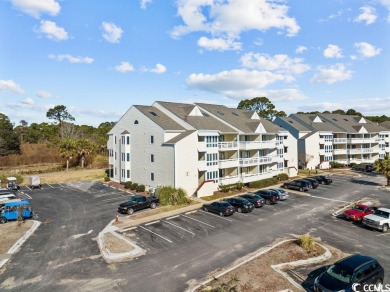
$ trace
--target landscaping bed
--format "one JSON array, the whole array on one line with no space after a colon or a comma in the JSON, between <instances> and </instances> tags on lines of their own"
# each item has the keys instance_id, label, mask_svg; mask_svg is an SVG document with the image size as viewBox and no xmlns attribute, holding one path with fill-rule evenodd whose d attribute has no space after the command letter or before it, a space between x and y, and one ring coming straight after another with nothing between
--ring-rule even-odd
<instances>
[{"instance_id":1,"label":"landscaping bed","mask_svg":"<svg viewBox=\"0 0 390 292\"><path fill-rule=\"evenodd\" d=\"M4 224L0 224L0 256L6 254L11 247L32 227L33 223L33 221L28 220L18 225L18 222L8 222Z\"/></svg>"},{"instance_id":2,"label":"landscaping bed","mask_svg":"<svg viewBox=\"0 0 390 292\"><path fill-rule=\"evenodd\" d=\"M110 251L108 252L115 253L123 253L128 252L134 249L131 245L118 237L114 235L110 232L106 232L104 235L104 242L105 248Z\"/></svg>"},{"instance_id":3,"label":"landscaping bed","mask_svg":"<svg viewBox=\"0 0 390 292\"><path fill-rule=\"evenodd\" d=\"M204 286L194 291L228 291L234 287L236 290L231 291L279 291L289 289L293 291L299 290L285 278L274 270L271 266L273 265L311 258L322 255L325 251L322 247L316 244L314 250L308 251L297 244L297 241L289 241L278 246L250 261L236 268L220 277L216 278ZM226 289L224 290L217 290L219 289Z\"/></svg>"}]
</instances>

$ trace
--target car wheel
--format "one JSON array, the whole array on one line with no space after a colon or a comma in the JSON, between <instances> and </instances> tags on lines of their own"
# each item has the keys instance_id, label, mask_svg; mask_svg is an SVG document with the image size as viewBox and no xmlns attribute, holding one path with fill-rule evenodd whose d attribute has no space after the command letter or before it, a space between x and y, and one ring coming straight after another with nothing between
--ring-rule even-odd
<instances>
[{"instance_id":1,"label":"car wheel","mask_svg":"<svg viewBox=\"0 0 390 292\"><path fill-rule=\"evenodd\" d=\"M358 217L356 221L358 222L362 222L362 217Z\"/></svg>"},{"instance_id":2,"label":"car wheel","mask_svg":"<svg viewBox=\"0 0 390 292\"><path fill-rule=\"evenodd\" d=\"M386 224L384 224L382 228L382 232L384 233L388 232L388 230L389 226Z\"/></svg>"},{"instance_id":3,"label":"car wheel","mask_svg":"<svg viewBox=\"0 0 390 292\"><path fill-rule=\"evenodd\" d=\"M0 224L3 224L7 222L7 219L4 217L0 217Z\"/></svg>"},{"instance_id":4,"label":"car wheel","mask_svg":"<svg viewBox=\"0 0 390 292\"><path fill-rule=\"evenodd\" d=\"M222 218L224 216L223 212L220 212L219 214Z\"/></svg>"},{"instance_id":5,"label":"car wheel","mask_svg":"<svg viewBox=\"0 0 390 292\"><path fill-rule=\"evenodd\" d=\"M242 209L240 207L239 209L238 207L237 212L242 213Z\"/></svg>"},{"instance_id":6,"label":"car wheel","mask_svg":"<svg viewBox=\"0 0 390 292\"><path fill-rule=\"evenodd\" d=\"M271 205L271 200L268 199L265 201L267 205Z\"/></svg>"},{"instance_id":7,"label":"car wheel","mask_svg":"<svg viewBox=\"0 0 390 292\"><path fill-rule=\"evenodd\" d=\"M301 186L299 189L300 192L303 192L303 188Z\"/></svg>"},{"instance_id":8,"label":"car wheel","mask_svg":"<svg viewBox=\"0 0 390 292\"><path fill-rule=\"evenodd\" d=\"M126 213L129 215L132 215L134 213L134 209L133 208L129 208Z\"/></svg>"},{"instance_id":9,"label":"car wheel","mask_svg":"<svg viewBox=\"0 0 390 292\"><path fill-rule=\"evenodd\" d=\"M155 209L156 207L156 203L154 202L152 203L151 203L150 207L151 209Z\"/></svg>"},{"instance_id":10,"label":"car wheel","mask_svg":"<svg viewBox=\"0 0 390 292\"><path fill-rule=\"evenodd\" d=\"M380 279L376 282L375 286L377 287L382 286L382 280Z\"/></svg>"},{"instance_id":11,"label":"car wheel","mask_svg":"<svg viewBox=\"0 0 390 292\"><path fill-rule=\"evenodd\" d=\"M204 211L207 212L208 212L208 210L205 206Z\"/></svg>"}]
</instances>

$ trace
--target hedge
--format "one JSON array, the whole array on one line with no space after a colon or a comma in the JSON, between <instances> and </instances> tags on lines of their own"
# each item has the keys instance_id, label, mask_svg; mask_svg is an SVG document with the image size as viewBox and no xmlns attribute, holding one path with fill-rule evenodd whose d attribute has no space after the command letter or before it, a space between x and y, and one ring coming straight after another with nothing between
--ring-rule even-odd
<instances>
[{"instance_id":1,"label":"hedge","mask_svg":"<svg viewBox=\"0 0 390 292\"><path fill-rule=\"evenodd\" d=\"M136 187L136 192L144 192L145 190L145 185L141 185L143 184L139 185Z\"/></svg>"},{"instance_id":2,"label":"hedge","mask_svg":"<svg viewBox=\"0 0 390 292\"><path fill-rule=\"evenodd\" d=\"M285 181L289 179L288 174L284 173L281 173L277 175L277 178L282 181Z\"/></svg>"},{"instance_id":3,"label":"hedge","mask_svg":"<svg viewBox=\"0 0 390 292\"><path fill-rule=\"evenodd\" d=\"M132 182L130 181L126 181L124 184L124 188L131 189L132 187Z\"/></svg>"},{"instance_id":4,"label":"hedge","mask_svg":"<svg viewBox=\"0 0 390 292\"><path fill-rule=\"evenodd\" d=\"M219 187L219 191L226 193L230 191L239 190L241 190L244 186L245 185L241 182L238 182L238 183L226 185L220 185Z\"/></svg>"},{"instance_id":5,"label":"hedge","mask_svg":"<svg viewBox=\"0 0 390 292\"><path fill-rule=\"evenodd\" d=\"M263 188L277 184L279 182L277 178L275 177L273 178L269 178L252 182L249 183L249 187L252 188Z\"/></svg>"}]
</instances>

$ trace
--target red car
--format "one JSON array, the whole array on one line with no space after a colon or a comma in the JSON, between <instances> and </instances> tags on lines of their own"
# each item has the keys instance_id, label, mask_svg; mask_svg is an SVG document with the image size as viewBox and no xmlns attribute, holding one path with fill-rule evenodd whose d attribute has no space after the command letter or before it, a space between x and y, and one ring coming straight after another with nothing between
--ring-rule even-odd
<instances>
[{"instance_id":1,"label":"red car","mask_svg":"<svg viewBox=\"0 0 390 292\"><path fill-rule=\"evenodd\" d=\"M351 209L344 211L344 217L347 219L354 221L361 222L364 216L368 215L373 213L374 209L374 207L365 205L363 204L357 204Z\"/></svg>"}]
</instances>

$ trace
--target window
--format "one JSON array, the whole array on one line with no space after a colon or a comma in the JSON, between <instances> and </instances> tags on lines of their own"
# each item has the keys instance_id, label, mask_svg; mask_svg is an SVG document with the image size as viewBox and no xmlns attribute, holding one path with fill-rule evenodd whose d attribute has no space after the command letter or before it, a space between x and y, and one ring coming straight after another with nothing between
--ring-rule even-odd
<instances>
[{"instance_id":1,"label":"window","mask_svg":"<svg viewBox=\"0 0 390 292\"><path fill-rule=\"evenodd\" d=\"M209 180L214 180L218 179L218 171L213 171L211 172L206 172L206 179Z\"/></svg>"},{"instance_id":2,"label":"window","mask_svg":"<svg viewBox=\"0 0 390 292\"><path fill-rule=\"evenodd\" d=\"M150 143L153 144L154 142L154 136L152 136L154 135L150 136Z\"/></svg>"},{"instance_id":3,"label":"window","mask_svg":"<svg viewBox=\"0 0 390 292\"><path fill-rule=\"evenodd\" d=\"M284 153L288 153L288 147L284 147Z\"/></svg>"},{"instance_id":4,"label":"window","mask_svg":"<svg viewBox=\"0 0 390 292\"><path fill-rule=\"evenodd\" d=\"M206 147L218 147L218 136L206 136Z\"/></svg>"},{"instance_id":5,"label":"window","mask_svg":"<svg viewBox=\"0 0 390 292\"><path fill-rule=\"evenodd\" d=\"M121 158L122 156L122 161L125 161L125 153L122 153Z\"/></svg>"},{"instance_id":6,"label":"window","mask_svg":"<svg viewBox=\"0 0 390 292\"><path fill-rule=\"evenodd\" d=\"M115 152L115 161L117 158L117 152Z\"/></svg>"},{"instance_id":7,"label":"window","mask_svg":"<svg viewBox=\"0 0 390 292\"><path fill-rule=\"evenodd\" d=\"M154 173L151 173L150 176L151 181L154 181Z\"/></svg>"},{"instance_id":8,"label":"window","mask_svg":"<svg viewBox=\"0 0 390 292\"><path fill-rule=\"evenodd\" d=\"M127 170L127 178L130 178L130 170Z\"/></svg>"},{"instance_id":9,"label":"window","mask_svg":"<svg viewBox=\"0 0 390 292\"><path fill-rule=\"evenodd\" d=\"M130 153L127 153L127 161L130 161Z\"/></svg>"},{"instance_id":10,"label":"window","mask_svg":"<svg viewBox=\"0 0 390 292\"><path fill-rule=\"evenodd\" d=\"M151 154L150 161L153 162L154 162L154 156L155 155Z\"/></svg>"},{"instance_id":11,"label":"window","mask_svg":"<svg viewBox=\"0 0 390 292\"><path fill-rule=\"evenodd\" d=\"M134 124L139 124L138 120L136 120L135 119Z\"/></svg>"},{"instance_id":12,"label":"window","mask_svg":"<svg viewBox=\"0 0 390 292\"><path fill-rule=\"evenodd\" d=\"M123 135L121 138L121 144L124 145L125 145L125 138Z\"/></svg>"},{"instance_id":13,"label":"window","mask_svg":"<svg viewBox=\"0 0 390 292\"><path fill-rule=\"evenodd\" d=\"M126 137L127 141L127 145L130 145L130 136L128 136Z\"/></svg>"},{"instance_id":14,"label":"window","mask_svg":"<svg viewBox=\"0 0 390 292\"><path fill-rule=\"evenodd\" d=\"M115 143L116 145L117 141L116 136L114 137Z\"/></svg>"},{"instance_id":15,"label":"window","mask_svg":"<svg viewBox=\"0 0 390 292\"><path fill-rule=\"evenodd\" d=\"M117 168L115 166L115 175L117 175Z\"/></svg>"},{"instance_id":16,"label":"window","mask_svg":"<svg viewBox=\"0 0 390 292\"><path fill-rule=\"evenodd\" d=\"M158 116L154 111L150 111L150 113L154 116Z\"/></svg>"},{"instance_id":17,"label":"window","mask_svg":"<svg viewBox=\"0 0 390 292\"><path fill-rule=\"evenodd\" d=\"M218 163L218 154L216 153L208 153L206 156L207 166L217 165Z\"/></svg>"}]
</instances>

